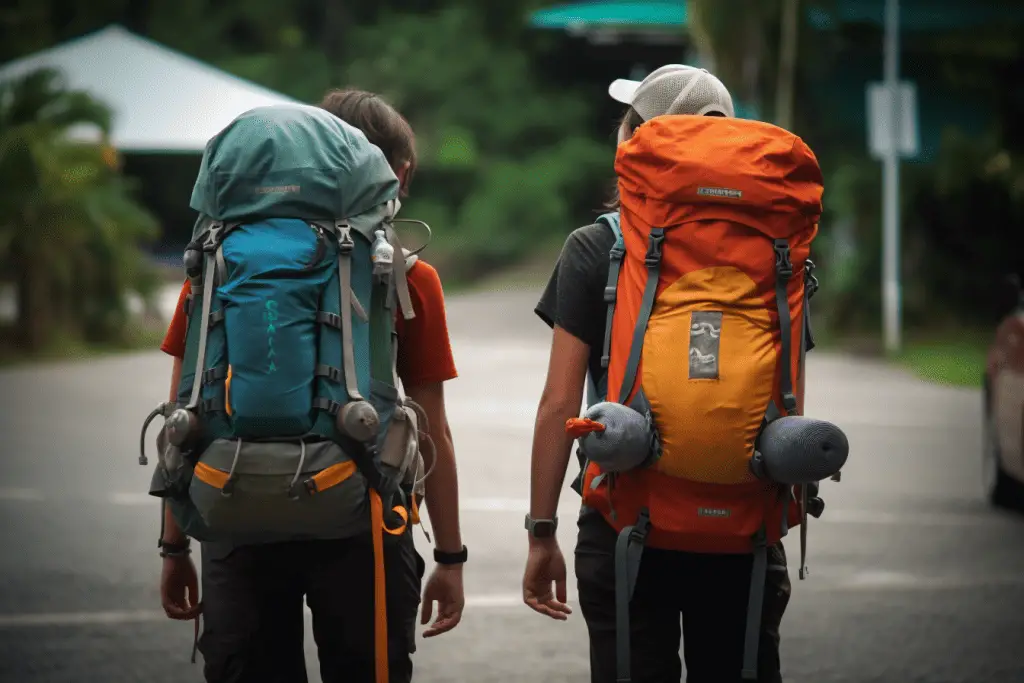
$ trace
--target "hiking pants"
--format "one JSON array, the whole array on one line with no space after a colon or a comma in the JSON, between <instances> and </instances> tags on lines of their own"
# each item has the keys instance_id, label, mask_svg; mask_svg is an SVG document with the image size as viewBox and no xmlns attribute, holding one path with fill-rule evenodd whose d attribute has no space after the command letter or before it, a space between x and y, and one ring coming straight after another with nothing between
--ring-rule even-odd
<instances>
[{"instance_id":1,"label":"hiking pants","mask_svg":"<svg viewBox=\"0 0 1024 683\"><path fill-rule=\"evenodd\" d=\"M234 547L209 543L202 546L202 570L203 632L199 642L206 683L307 683L303 645L304 627L303 595L312 611L312 630L318 650L322 683L373 683L375 678L374 637L374 559L370 535L362 538L326 541L305 541ZM384 535L390 683L408 683L412 676L411 654L415 651L415 632L424 562L415 549L410 528L401 536Z\"/></svg>"},{"instance_id":2,"label":"hiking pants","mask_svg":"<svg viewBox=\"0 0 1024 683\"><path fill-rule=\"evenodd\" d=\"M632 683L664 683L681 680L680 640L687 671L686 683L740 683L751 571L753 555L709 555L645 548L630 609L630 632ZM617 533L597 512L587 510L579 519L575 566L581 610L590 634L591 683L616 683L616 655L614 555ZM768 549L768 570L758 657L758 683L780 683L779 626L791 592L784 549L780 543Z\"/></svg>"}]
</instances>

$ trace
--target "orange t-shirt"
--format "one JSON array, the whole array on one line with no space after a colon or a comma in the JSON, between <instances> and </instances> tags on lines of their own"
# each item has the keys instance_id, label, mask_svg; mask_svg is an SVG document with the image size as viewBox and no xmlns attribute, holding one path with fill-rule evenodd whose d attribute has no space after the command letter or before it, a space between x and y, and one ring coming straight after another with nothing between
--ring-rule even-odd
<instances>
[{"instance_id":1,"label":"orange t-shirt","mask_svg":"<svg viewBox=\"0 0 1024 683\"><path fill-rule=\"evenodd\" d=\"M442 285L436 270L426 262L418 260L407 273L411 301L415 315L412 320L407 320L401 315L396 316L396 329L399 339L397 366L398 375L406 388L423 384L444 382L457 376L449 338ZM161 347L162 352L181 359L184 354L186 326L184 303L191 289L187 280L183 287L172 319Z\"/></svg>"}]
</instances>

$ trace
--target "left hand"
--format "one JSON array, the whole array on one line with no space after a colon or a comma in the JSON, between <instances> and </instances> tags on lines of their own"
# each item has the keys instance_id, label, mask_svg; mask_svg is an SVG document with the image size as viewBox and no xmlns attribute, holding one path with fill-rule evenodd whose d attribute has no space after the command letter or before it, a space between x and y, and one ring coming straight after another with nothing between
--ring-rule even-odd
<instances>
[{"instance_id":1,"label":"left hand","mask_svg":"<svg viewBox=\"0 0 1024 683\"><path fill-rule=\"evenodd\" d=\"M425 625L430 621L433 611L433 602L437 601L438 605L436 621L422 634L426 638L436 636L452 630L460 622L465 602L462 575L462 565L437 565L431 575L423 592L422 603L421 624Z\"/></svg>"}]
</instances>

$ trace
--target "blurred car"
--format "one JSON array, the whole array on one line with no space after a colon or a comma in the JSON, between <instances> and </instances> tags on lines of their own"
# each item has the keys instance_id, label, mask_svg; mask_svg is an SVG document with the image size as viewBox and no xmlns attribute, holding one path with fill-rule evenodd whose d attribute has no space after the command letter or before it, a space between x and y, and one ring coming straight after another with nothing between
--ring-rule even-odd
<instances>
[{"instance_id":1,"label":"blurred car","mask_svg":"<svg viewBox=\"0 0 1024 683\"><path fill-rule=\"evenodd\" d=\"M1016 290L1017 302L1013 310L1000 321L992 344L989 348L983 384L983 429L982 478L985 495L991 504L998 507L1024 507L1024 290L1019 277L1012 276L1007 280Z\"/></svg>"}]
</instances>

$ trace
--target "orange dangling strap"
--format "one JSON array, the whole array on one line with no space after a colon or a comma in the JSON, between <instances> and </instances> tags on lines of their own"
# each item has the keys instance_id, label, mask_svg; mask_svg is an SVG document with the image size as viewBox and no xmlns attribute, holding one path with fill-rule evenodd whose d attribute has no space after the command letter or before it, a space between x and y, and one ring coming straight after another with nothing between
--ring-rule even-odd
<instances>
[{"instance_id":1,"label":"orange dangling strap","mask_svg":"<svg viewBox=\"0 0 1024 683\"><path fill-rule=\"evenodd\" d=\"M401 506L395 506L391 509L402 518L403 522L398 528L394 529L389 528L385 525L382 524L384 531L391 535L398 536L402 535L405 531L408 525L409 514L405 508Z\"/></svg>"},{"instance_id":2,"label":"orange dangling strap","mask_svg":"<svg viewBox=\"0 0 1024 683\"><path fill-rule=\"evenodd\" d=\"M232 411L230 399L230 390L232 375L232 366L229 364L227 371L224 385L225 393L225 411L228 416L232 416Z\"/></svg>"},{"instance_id":3,"label":"orange dangling strap","mask_svg":"<svg viewBox=\"0 0 1024 683\"><path fill-rule=\"evenodd\" d=\"M410 517L413 524L420 524L419 505L418 507L417 497L414 492L411 496L411 513Z\"/></svg>"},{"instance_id":4,"label":"orange dangling strap","mask_svg":"<svg viewBox=\"0 0 1024 683\"><path fill-rule=\"evenodd\" d=\"M371 513L371 530L375 568L374 573L374 598L375 610L374 633L376 671L376 683L389 683L387 632L386 597L386 590L384 566L383 537L384 522L382 501L377 491L370 489Z\"/></svg>"}]
</instances>

